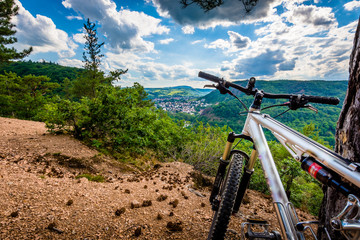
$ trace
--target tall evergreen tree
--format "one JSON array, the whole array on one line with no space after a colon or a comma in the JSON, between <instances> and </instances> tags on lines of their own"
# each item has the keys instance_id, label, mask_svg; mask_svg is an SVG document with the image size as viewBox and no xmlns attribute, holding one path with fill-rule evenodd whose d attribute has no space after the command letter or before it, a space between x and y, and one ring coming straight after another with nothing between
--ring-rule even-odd
<instances>
[{"instance_id":1,"label":"tall evergreen tree","mask_svg":"<svg viewBox=\"0 0 360 240\"><path fill-rule=\"evenodd\" d=\"M104 42L98 44L98 40L96 27L95 23L90 22L89 18L87 21L84 25L84 28L86 32L85 38L86 40L85 46L84 48L85 52L83 52L83 57L85 65L84 68L95 73L97 72L99 67L101 63L101 58L105 55L101 54L101 48L104 44Z\"/></svg>"},{"instance_id":2,"label":"tall evergreen tree","mask_svg":"<svg viewBox=\"0 0 360 240\"><path fill-rule=\"evenodd\" d=\"M18 52L14 47L9 48L5 45L16 43L18 39L14 35L17 31L13 29L15 25L11 23L11 18L18 14L18 5L17 7L13 0L0 0L0 64L12 60L17 59L21 59L30 54L32 50L32 46L28 49L23 50L22 52Z\"/></svg>"},{"instance_id":3,"label":"tall evergreen tree","mask_svg":"<svg viewBox=\"0 0 360 240\"><path fill-rule=\"evenodd\" d=\"M116 81L120 80L120 76L128 71L127 70L118 69L120 70L110 71L109 76L105 76L103 70L102 72L99 68L101 64L101 59L104 55L101 52L101 48L104 44L104 42L100 43L97 35L96 24L87 19L87 22L83 25L86 33L84 37L86 40L83 55L83 59L85 71L74 81L69 89L70 94L77 99L85 96L91 98L96 97L96 89L102 84L111 85L112 81Z\"/></svg>"}]
</instances>

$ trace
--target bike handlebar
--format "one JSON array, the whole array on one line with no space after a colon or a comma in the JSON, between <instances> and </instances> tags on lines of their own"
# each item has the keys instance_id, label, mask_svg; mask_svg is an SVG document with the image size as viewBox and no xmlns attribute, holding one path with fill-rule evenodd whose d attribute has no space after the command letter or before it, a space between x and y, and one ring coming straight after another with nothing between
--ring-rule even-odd
<instances>
[{"instance_id":1,"label":"bike handlebar","mask_svg":"<svg viewBox=\"0 0 360 240\"><path fill-rule=\"evenodd\" d=\"M274 94L263 92L262 93L264 98L275 99L288 99L292 100L293 99L298 98L298 101L303 101L315 103L325 104L336 105L340 102L339 98L334 97L314 96L309 95L291 94ZM252 95L254 96L257 92L259 90L255 89L255 90L242 87L242 86L226 81L223 79L213 75L200 71L198 75L200 77L214 82L222 85L227 88L232 87L238 90L243 92L248 95Z\"/></svg>"}]
</instances>

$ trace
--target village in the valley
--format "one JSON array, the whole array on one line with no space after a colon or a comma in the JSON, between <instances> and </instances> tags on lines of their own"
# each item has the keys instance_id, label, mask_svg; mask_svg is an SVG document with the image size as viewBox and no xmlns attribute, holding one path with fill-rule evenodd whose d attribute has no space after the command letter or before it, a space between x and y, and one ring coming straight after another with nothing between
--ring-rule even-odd
<instances>
[{"instance_id":1,"label":"village in the valley","mask_svg":"<svg viewBox=\"0 0 360 240\"><path fill-rule=\"evenodd\" d=\"M161 108L165 111L176 113L178 112L182 112L190 114L194 114L201 113L203 109L204 109L210 105L210 104L205 103L205 99L191 101L188 97L172 97L170 98L159 98L153 99L157 108Z\"/></svg>"}]
</instances>

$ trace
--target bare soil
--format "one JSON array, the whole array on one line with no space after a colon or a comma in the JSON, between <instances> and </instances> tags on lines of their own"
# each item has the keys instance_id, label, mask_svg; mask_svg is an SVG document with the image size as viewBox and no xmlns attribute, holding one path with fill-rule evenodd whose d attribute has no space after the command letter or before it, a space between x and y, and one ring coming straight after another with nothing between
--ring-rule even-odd
<instances>
[{"instance_id":1,"label":"bare soil","mask_svg":"<svg viewBox=\"0 0 360 240\"><path fill-rule=\"evenodd\" d=\"M68 135L52 135L46 132L45 123L4 118L0 118L0 239L144 239L206 239L213 215L208 201L209 189L195 190L189 173L194 170L191 166L180 162L162 163L145 172L138 172L134 167L121 163L90 148ZM270 197L250 190L247 195L247 201L242 206L240 216L231 220L230 227L240 233L240 223L249 218L260 218L269 222L273 230L279 230ZM105 182L95 182L78 176L85 173L104 177ZM300 220L311 219L312 216L298 209Z\"/></svg>"}]
</instances>

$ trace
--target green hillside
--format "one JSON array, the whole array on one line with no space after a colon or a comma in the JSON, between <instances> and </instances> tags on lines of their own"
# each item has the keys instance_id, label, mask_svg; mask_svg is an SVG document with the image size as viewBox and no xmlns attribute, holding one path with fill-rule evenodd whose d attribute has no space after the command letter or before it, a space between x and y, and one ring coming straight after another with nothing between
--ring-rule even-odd
<instances>
[{"instance_id":1,"label":"green hillside","mask_svg":"<svg viewBox=\"0 0 360 240\"><path fill-rule=\"evenodd\" d=\"M209 89L197 89L187 86L178 86L176 87L156 88L145 88L145 89L148 94L148 98L151 99L159 98L180 97L201 97L211 92L213 90Z\"/></svg>"},{"instance_id":2,"label":"green hillside","mask_svg":"<svg viewBox=\"0 0 360 240\"><path fill-rule=\"evenodd\" d=\"M0 65L0 74L4 74L4 72L15 72L18 76L22 77L31 74L37 76L41 76L43 75L49 77L51 82L62 83L66 77L71 80L76 78L80 72L84 71L83 69L79 68L62 66L55 63L43 62L22 61L18 61L2 65Z\"/></svg>"},{"instance_id":3,"label":"green hillside","mask_svg":"<svg viewBox=\"0 0 360 240\"><path fill-rule=\"evenodd\" d=\"M341 110L343 101L345 97L347 88L347 81L298 81L282 80L280 81L256 81L256 87L270 93L288 93L336 97L340 98L340 104L336 106L331 105L311 104L319 110L318 113L306 109L301 109L294 111L290 111L278 117L278 120L299 131L307 124L314 124L319 132L319 136L329 143L330 145L334 145L334 136L337 120ZM208 103L213 104L200 114L189 119L193 122L201 121L210 125L227 126L237 132L241 132L244 122L246 118L245 114L240 115L239 113L244 111L240 103L234 98L229 95L221 95L218 91L214 91L201 98ZM248 96L234 89L231 90L249 107L253 100L252 96ZM277 107L263 111L274 117L289 108L286 107ZM263 107L285 102L287 100L277 100L263 99ZM184 118L182 115L174 115L174 117L179 119ZM238 82L241 86L246 86L246 82ZM271 139L271 134L267 134Z\"/></svg>"}]
</instances>

